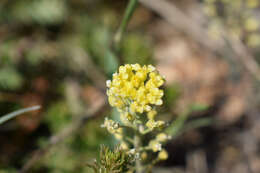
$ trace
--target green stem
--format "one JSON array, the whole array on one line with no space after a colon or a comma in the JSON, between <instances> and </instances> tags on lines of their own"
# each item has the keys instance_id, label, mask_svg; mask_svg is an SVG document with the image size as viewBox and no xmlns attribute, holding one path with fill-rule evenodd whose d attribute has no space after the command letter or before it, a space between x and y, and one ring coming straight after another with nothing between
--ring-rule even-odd
<instances>
[{"instance_id":1,"label":"green stem","mask_svg":"<svg viewBox=\"0 0 260 173\"><path fill-rule=\"evenodd\" d=\"M128 137L125 137L126 140L132 144L134 144L134 140Z\"/></svg>"},{"instance_id":2,"label":"green stem","mask_svg":"<svg viewBox=\"0 0 260 173\"><path fill-rule=\"evenodd\" d=\"M152 163L148 166L147 171L149 173L153 172L152 171L153 166L159 162L160 161L157 157L156 159L152 161Z\"/></svg>"},{"instance_id":3,"label":"green stem","mask_svg":"<svg viewBox=\"0 0 260 173\"><path fill-rule=\"evenodd\" d=\"M136 151L139 152L140 152L140 149L142 145L140 133L139 135L138 131L135 135L134 140L134 146ZM136 160L136 166L135 164L136 168L136 173L142 173L143 167L140 159L138 157Z\"/></svg>"},{"instance_id":4,"label":"green stem","mask_svg":"<svg viewBox=\"0 0 260 173\"><path fill-rule=\"evenodd\" d=\"M128 4L125 12L124 15L123 19L115 36L115 45L116 49L119 49L119 46L122 39L122 37L131 18L137 6L138 0L130 0Z\"/></svg>"}]
</instances>

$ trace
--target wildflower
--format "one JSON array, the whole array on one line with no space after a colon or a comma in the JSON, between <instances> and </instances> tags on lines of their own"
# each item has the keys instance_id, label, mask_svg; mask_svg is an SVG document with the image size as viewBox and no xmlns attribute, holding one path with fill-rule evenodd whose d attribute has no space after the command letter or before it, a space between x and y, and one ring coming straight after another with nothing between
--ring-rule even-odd
<instances>
[{"instance_id":1,"label":"wildflower","mask_svg":"<svg viewBox=\"0 0 260 173\"><path fill-rule=\"evenodd\" d=\"M151 148L153 152L161 151L162 150L162 146L161 143L160 143L156 140L151 140L149 143L149 147Z\"/></svg>"},{"instance_id":2,"label":"wildflower","mask_svg":"<svg viewBox=\"0 0 260 173\"><path fill-rule=\"evenodd\" d=\"M121 112L129 112L132 116L136 113L142 113L146 112L148 113L152 111L152 105L162 105L163 90L158 88L164 84L164 80L152 65L145 65L141 67L139 64L127 64L123 66L120 66L118 72L114 73L112 81L108 80L107 83L108 91L107 89L108 100L111 106L115 107ZM131 120L134 118L128 115L127 119ZM149 113L156 115L154 113Z\"/></svg>"},{"instance_id":3,"label":"wildflower","mask_svg":"<svg viewBox=\"0 0 260 173\"><path fill-rule=\"evenodd\" d=\"M123 138L123 129L122 128L118 128L114 133L115 138L119 140L122 140Z\"/></svg>"},{"instance_id":4,"label":"wildflower","mask_svg":"<svg viewBox=\"0 0 260 173\"><path fill-rule=\"evenodd\" d=\"M136 162L136 164L140 161L151 160L148 156L146 150L150 150L154 152L158 152L158 158L153 159L165 160L168 156L168 153L162 149L162 144L171 138L166 133L160 133L152 140L146 142L141 138L146 134L151 132L154 130L162 130L165 126L165 121L155 120L157 114L156 107L163 104L162 98L164 94L163 90L160 89L164 82L163 77L159 75L158 71L151 65L140 66L139 64L127 64L121 67L120 65L118 72L114 73L112 80L108 80L106 84L108 88L107 90L108 100L110 105L118 110L120 114L121 126L116 122L107 118L102 126L107 128L107 130L115 136L120 142L120 148L127 151L127 154L132 156ZM128 128L124 131L129 132L129 129L133 129L134 135L134 139L131 139L131 133L126 133L125 136L130 134L130 138L124 136L123 128ZM143 114L148 117L139 117ZM130 145L134 148L129 149Z\"/></svg>"},{"instance_id":5,"label":"wildflower","mask_svg":"<svg viewBox=\"0 0 260 173\"><path fill-rule=\"evenodd\" d=\"M160 142L165 142L170 139L171 139L171 137L164 133L160 133L156 136L156 140Z\"/></svg>"},{"instance_id":6,"label":"wildflower","mask_svg":"<svg viewBox=\"0 0 260 173\"><path fill-rule=\"evenodd\" d=\"M107 118L105 118L104 124L100 125L102 126L100 127L107 128L108 131L113 134L117 133L123 130L121 129L123 128L119 128L119 123L116 122L112 120L110 120Z\"/></svg>"},{"instance_id":7,"label":"wildflower","mask_svg":"<svg viewBox=\"0 0 260 173\"><path fill-rule=\"evenodd\" d=\"M124 116L121 118L124 118L128 121L133 121L135 117L131 114L129 112L125 112L120 115Z\"/></svg>"},{"instance_id":8,"label":"wildflower","mask_svg":"<svg viewBox=\"0 0 260 173\"><path fill-rule=\"evenodd\" d=\"M146 126L151 130L155 129L156 128L161 129L165 126L165 122L163 121L156 121L152 119L151 119L147 121Z\"/></svg>"},{"instance_id":9,"label":"wildflower","mask_svg":"<svg viewBox=\"0 0 260 173\"><path fill-rule=\"evenodd\" d=\"M148 112L147 115L148 119L154 119L157 113L155 110L152 110Z\"/></svg>"},{"instance_id":10,"label":"wildflower","mask_svg":"<svg viewBox=\"0 0 260 173\"><path fill-rule=\"evenodd\" d=\"M158 159L160 160L164 160L168 159L168 152L164 149L160 151L158 155Z\"/></svg>"}]
</instances>

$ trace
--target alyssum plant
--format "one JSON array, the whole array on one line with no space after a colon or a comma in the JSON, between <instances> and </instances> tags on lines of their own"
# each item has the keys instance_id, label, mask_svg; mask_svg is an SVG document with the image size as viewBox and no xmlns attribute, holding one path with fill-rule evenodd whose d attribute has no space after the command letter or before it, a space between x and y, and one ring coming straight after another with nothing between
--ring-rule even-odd
<instances>
[{"instance_id":1,"label":"alyssum plant","mask_svg":"<svg viewBox=\"0 0 260 173\"><path fill-rule=\"evenodd\" d=\"M119 157L118 163L123 163L128 164L127 168L129 173L134 172L138 173L151 172L152 166L161 160L165 160L169 157L167 151L163 148L163 144L167 142L170 138L167 134L162 132L165 127L166 122L156 119L157 112L156 107L163 104L162 98L164 94L163 90L159 88L164 84L164 79L152 65L147 65L141 66L138 64L127 64L123 66L120 66L118 72L114 73L112 80L107 80L107 92L109 104L117 109L120 114L120 122L110 119L107 116L102 127L106 128L108 132L112 134L119 140L120 144L119 148L122 155L127 154L128 157ZM101 159L100 163L96 163L96 172L102 173L106 173L106 169L97 169L103 167L109 167L103 165L107 162ZM114 172L119 172L122 167L118 167L118 170L114 170ZM101 157L107 152L102 152ZM133 159L129 159L129 156L133 156ZM128 160L130 162L125 162L124 158ZM113 157L113 153L109 155ZM110 158L112 160L116 159Z\"/></svg>"}]
</instances>

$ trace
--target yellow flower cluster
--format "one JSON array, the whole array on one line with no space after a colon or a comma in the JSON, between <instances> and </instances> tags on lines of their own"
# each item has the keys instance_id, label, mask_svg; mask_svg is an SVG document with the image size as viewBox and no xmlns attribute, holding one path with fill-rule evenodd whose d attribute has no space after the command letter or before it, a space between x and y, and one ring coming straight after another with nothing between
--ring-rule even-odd
<instances>
[{"instance_id":1,"label":"yellow flower cluster","mask_svg":"<svg viewBox=\"0 0 260 173\"><path fill-rule=\"evenodd\" d=\"M129 119L134 118L130 116L136 113L142 113L146 112L149 114L154 114L154 109L153 111L152 106L157 105L162 105L163 101L161 99L163 95L163 90L158 88L164 84L164 80L152 65L147 65L141 66L138 64L128 64L119 67L119 71L113 74L113 78L112 81L108 80L107 83L108 90L107 91L108 98L110 105L117 108L120 112L127 112L131 114L128 115Z\"/></svg>"},{"instance_id":2,"label":"yellow flower cluster","mask_svg":"<svg viewBox=\"0 0 260 173\"><path fill-rule=\"evenodd\" d=\"M129 153L135 154L139 160L139 157L144 160L148 157L146 151L143 151L138 148L128 149L132 145L128 145L128 142L133 143L133 140L123 136L123 127L133 128L136 132L137 130L140 136L156 130L162 130L165 126L165 122L160 120L156 121L155 118L157 114L156 107L163 104L162 98L165 93L159 88L163 85L164 81L163 77L159 75L158 71L151 65L145 66L147 65L141 66L138 64L127 64L123 66L120 66L118 72L114 73L112 80L107 80L107 90L108 100L111 106L116 107L120 113L120 118L123 125L120 126L119 123L116 122L107 118L102 126L104 127L118 139L121 143L120 147L125 150L129 150ZM162 148L163 143L167 142L170 138L166 133L160 133L156 135L155 139L149 141L148 146L144 147L146 150L150 150L154 152L158 152L157 160L164 160L168 158L168 154L166 150ZM148 117L141 118L137 117L142 114L146 114Z\"/></svg>"}]
</instances>

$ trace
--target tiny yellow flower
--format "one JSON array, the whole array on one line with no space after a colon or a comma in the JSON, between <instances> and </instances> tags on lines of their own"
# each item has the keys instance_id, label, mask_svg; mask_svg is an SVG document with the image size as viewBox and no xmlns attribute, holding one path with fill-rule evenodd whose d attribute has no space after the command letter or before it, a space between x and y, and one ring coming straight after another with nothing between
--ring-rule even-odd
<instances>
[{"instance_id":1,"label":"tiny yellow flower","mask_svg":"<svg viewBox=\"0 0 260 173\"><path fill-rule=\"evenodd\" d=\"M160 151L158 155L158 159L161 160L167 160L168 158L168 152L164 149Z\"/></svg>"},{"instance_id":2,"label":"tiny yellow flower","mask_svg":"<svg viewBox=\"0 0 260 173\"><path fill-rule=\"evenodd\" d=\"M161 151L162 149L162 144L160 143L156 140L152 140L149 142L149 146L153 152Z\"/></svg>"},{"instance_id":3,"label":"tiny yellow flower","mask_svg":"<svg viewBox=\"0 0 260 173\"><path fill-rule=\"evenodd\" d=\"M123 139L123 130L120 126L120 128L116 129L114 133L113 133L116 139L121 140Z\"/></svg>"},{"instance_id":4,"label":"tiny yellow flower","mask_svg":"<svg viewBox=\"0 0 260 173\"><path fill-rule=\"evenodd\" d=\"M136 113L145 113L143 112L149 113L152 109L153 104L158 106L162 104L163 90L158 89L163 85L164 81L163 77L159 75L158 71L151 65L145 66L147 65L141 66L138 64L127 64L123 66L120 66L118 72L114 73L112 80L108 80L107 83L108 91L107 89L108 100L110 105L117 108L121 112L128 112L133 115ZM128 118L130 121L133 117L128 116Z\"/></svg>"},{"instance_id":5,"label":"tiny yellow flower","mask_svg":"<svg viewBox=\"0 0 260 173\"><path fill-rule=\"evenodd\" d=\"M154 119L157 113L155 110L152 110L148 112L147 115L148 119Z\"/></svg>"},{"instance_id":6,"label":"tiny yellow flower","mask_svg":"<svg viewBox=\"0 0 260 173\"><path fill-rule=\"evenodd\" d=\"M125 124L127 124L132 121L133 121L135 117L131 114L128 112L122 112L120 115L120 117L121 121Z\"/></svg>"},{"instance_id":7,"label":"tiny yellow flower","mask_svg":"<svg viewBox=\"0 0 260 173\"><path fill-rule=\"evenodd\" d=\"M151 119L147 121L146 125L149 129L153 130L156 126L155 121L152 119Z\"/></svg>"},{"instance_id":8,"label":"tiny yellow flower","mask_svg":"<svg viewBox=\"0 0 260 173\"><path fill-rule=\"evenodd\" d=\"M156 140L160 142L165 142L170 139L171 139L171 137L164 133L160 133L156 136Z\"/></svg>"},{"instance_id":9,"label":"tiny yellow flower","mask_svg":"<svg viewBox=\"0 0 260 173\"><path fill-rule=\"evenodd\" d=\"M122 128L119 127L119 123L116 122L107 118L105 118L104 124L100 126L106 128L107 128L108 131L113 134L122 132Z\"/></svg>"},{"instance_id":10,"label":"tiny yellow flower","mask_svg":"<svg viewBox=\"0 0 260 173\"><path fill-rule=\"evenodd\" d=\"M158 128L160 130L164 128L165 124L165 122L163 121L156 121L152 119L149 119L146 124L147 127L151 130L156 129L154 128Z\"/></svg>"}]
</instances>

